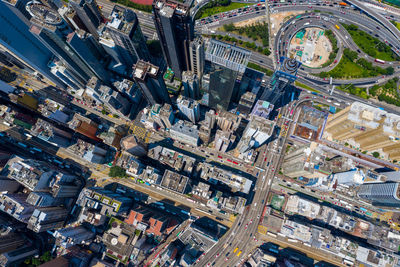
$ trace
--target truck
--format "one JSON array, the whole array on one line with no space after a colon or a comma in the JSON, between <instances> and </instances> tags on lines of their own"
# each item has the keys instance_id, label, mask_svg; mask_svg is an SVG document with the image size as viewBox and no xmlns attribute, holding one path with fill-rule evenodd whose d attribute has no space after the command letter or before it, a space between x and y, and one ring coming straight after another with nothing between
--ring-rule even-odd
<instances>
[{"instance_id":1,"label":"truck","mask_svg":"<svg viewBox=\"0 0 400 267\"><path fill-rule=\"evenodd\" d=\"M344 2L340 2L339 5L344 7L347 6L347 3Z\"/></svg>"},{"instance_id":2,"label":"truck","mask_svg":"<svg viewBox=\"0 0 400 267\"><path fill-rule=\"evenodd\" d=\"M377 59L376 57L375 62L382 64L385 64L385 61L380 59Z\"/></svg>"}]
</instances>

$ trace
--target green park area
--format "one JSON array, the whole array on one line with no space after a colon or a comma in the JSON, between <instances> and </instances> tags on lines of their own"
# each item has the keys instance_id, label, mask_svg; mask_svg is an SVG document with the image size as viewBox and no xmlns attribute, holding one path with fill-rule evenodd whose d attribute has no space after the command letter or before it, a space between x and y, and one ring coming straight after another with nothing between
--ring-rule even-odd
<instances>
[{"instance_id":1,"label":"green park area","mask_svg":"<svg viewBox=\"0 0 400 267\"><path fill-rule=\"evenodd\" d=\"M223 36L224 35L217 35L214 34L210 35L204 35L202 36L209 37L219 40L229 43L231 43L244 48L249 49L256 52L266 55L270 55L271 51L270 52L269 48L263 48L262 46L258 46L253 42L244 41L240 39L234 38L236 37L231 37L227 35Z\"/></svg>"},{"instance_id":2,"label":"green park area","mask_svg":"<svg viewBox=\"0 0 400 267\"><path fill-rule=\"evenodd\" d=\"M394 104L392 105L400 106L400 97L398 85L399 78L395 77L384 84L382 85L375 85L369 89L370 96L377 97L379 101L383 101L389 104Z\"/></svg>"},{"instance_id":3,"label":"green park area","mask_svg":"<svg viewBox=\"0 0 400 267\"><path fill-rule=\"evenodd\" d=\"M343 55L338 65L333 69L328 72L322 72L318 75L322 78L330 78L328 77L337 78L349 79L356 78L360 78L375 77L381 75L393 75L394 71L393 67L382 68L378 66L375 66L370 62L363 58L358 58L358 53L347 48L344 48Z\"/></svg>"},{"instance_id":4,"label":"green park area","mask_svg":"<svg viewBox=\"0 0 400 267\"><path fill-rule=\"evenodd\" d=\"M398 61L399 57L395 55L389 46L383 42L382 42L377 38L359 29L358 30L358 26L352 24L348 25L344 24L345 29L348 31L354 41L360 49L370 56L376 58L386 61Z\"/></svg>"},{"instance_id":5,"label":"green park area","mask_svg":"<svg viewBox=\"0 0 400 267\"><path fill-rule=\"evenodd\" d=\"M379 85L375 85L369 88L368 90L365 88L356 87L352 84L339 86L337 89L360 97L365 99L374 98L384 102L398 106L400 106L400 97L398 85L399 78L395 77L384 84Z\"/></svg>"},{"instance_id":6,"label":"green park area","mask_svg":"<svg viewBox=\"0 0 400 267\"><path fill-rule=\"evenodd\" d=\"M214 0L212 1L211 1L200 9L197 13L195 17L195 19L199 19L211 16L220 13L240 8L249 5L246 3L242 3L232 2L229 0Z\"/></svg>"},{"instance_id":7,"label":"green park area","mask_svg":"<svg viewBox=\"0 0 400 267\"><path fill-rule=\"evenodd\" d=\"M400 31L400 23L393 20L391 20L391 22L395 27L396 25L397 29L399 29Z\"/></svg>"},{"instance_id":8,"label":"green park area","mask_svg":"<svg viewBox=\"0 0 400 267\"><path fill-rule=\"evenodd\" d=\"M248 25L241 27L237 27L232 23L229 24L225 24L221 29L225 31L234 33L238 35L245 36L255 41L257 41L261 43L264 48L268 48L269 46L269 37L268 24L265 22L261 22L263 23L258 22L250 25Z\"/></svg>"},{"instance_id":9,"label":"green park area","mask_svg":"<svg viewBox=\"0 0 400 267\"><path fill-rule=\"evenodd\" d=\"M275 195L272 196L271 203L271 207L277 210L282 211L283 206L285 202L285 200L284 196L280 195L273 194Z\"/></svg>"}]
</instances>

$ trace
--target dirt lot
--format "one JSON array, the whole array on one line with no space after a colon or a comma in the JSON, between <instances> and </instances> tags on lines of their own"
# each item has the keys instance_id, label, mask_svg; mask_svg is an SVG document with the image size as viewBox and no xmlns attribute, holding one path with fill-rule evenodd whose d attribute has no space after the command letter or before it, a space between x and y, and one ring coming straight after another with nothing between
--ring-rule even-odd
<instances>
[{"instance_id":1,"label":"dirt lot","mask_svg":"<svg viewBox=\"0 0 400 267\"><path fill-rule=\"evenodd\" d=\"M261 16L259 17L258 17L247 20L234 23L235 26L237 27L241 27L253 24L259 22L261 22L266 21L267 23L267 16Z\"/></svg>"},{"instance_id":2,"label":"dirt lot","mask_svg":"<svg viewBox=\"0 0 400 267\"><path fill-rule=\"evenodd\" d=\"M298 32L298 34L292 38L289 49L288 53L291 58L295 58L307 66L314 68L320 67L324 63L328 61L330 52L332 51L332 46L329 40L325 35L323 30L319 28L308 28L303 31Z\"/></svg>"},{"instance_id":3,"label":"dirt lot","mask_svg":"<svg viewBox=\"0 0 400 267\"><path fill-rule=\"evenodd\" d=\"M280 28L283 23L283 22L287 21L290 17L300 14L305 13L302 11L292 11L288 12L282 12L271 14L270 13L271 27L271 31L270 35L273 39Z\"/></svg>"}]
</instances>

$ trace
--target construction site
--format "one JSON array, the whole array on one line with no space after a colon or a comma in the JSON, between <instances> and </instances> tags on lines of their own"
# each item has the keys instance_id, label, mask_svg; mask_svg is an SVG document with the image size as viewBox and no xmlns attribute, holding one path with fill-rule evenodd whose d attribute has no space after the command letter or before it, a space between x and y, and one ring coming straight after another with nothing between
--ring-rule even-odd
<instances>
[{"instance_id":1,"label":"construction site","mask_svg":"<svg viewBox=\"0 0 400 267\"><path fill-rule=\"evenodd\" d=\"M325 35L325 31L320 28L312 27L314 28L307 28L299 30L290 42L288 53L288 56L297 60L301 62L305 65L312 68L316 68L321 67L324 63L328 61L330 53L332 50L332 46L329 40Z\"/></svg>"}]
</instances>

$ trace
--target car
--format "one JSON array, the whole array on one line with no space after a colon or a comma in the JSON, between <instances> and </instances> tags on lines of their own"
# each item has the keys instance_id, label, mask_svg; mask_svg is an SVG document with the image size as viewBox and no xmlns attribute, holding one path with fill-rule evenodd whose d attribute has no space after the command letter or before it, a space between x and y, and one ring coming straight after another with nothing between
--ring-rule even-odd
<instances>
[{"instance_id":1,"label":"car","mask_svg":"<svg viewBox=\"0 0 400 267\"><path fill-rule=\"evenodd\" d=\"M218 252L215 256L215 258L218 258L220 254Z\"/></svg>"},{"instance_id":2,"label":"car","mask_svg":"<svg viewBox=\"0 0 400 267\"><path fill-rule=\"evenodd\" d=\"M248 224L246 224L245 227L246 230L248 228Z\"/></svg>"},{"instance_id":3,"label":"car","mask_svg":"<svg viewBox=\"0 0 400 267\"><path fill-rule=\"evenodd\" d=\"M227 256L225 259L225 261L226 263L229 259Z\"/></svg>"}]
</instances>

